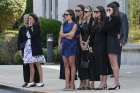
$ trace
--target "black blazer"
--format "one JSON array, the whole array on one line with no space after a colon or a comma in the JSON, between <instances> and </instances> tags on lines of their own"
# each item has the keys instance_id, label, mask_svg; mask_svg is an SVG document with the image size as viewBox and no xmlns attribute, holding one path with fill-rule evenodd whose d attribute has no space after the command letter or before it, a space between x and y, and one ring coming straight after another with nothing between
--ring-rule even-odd
<instances>
[{"instance_id":1,"label":"black blazer","mask_svg":"<svg viewBox=\"0 0 140 93\"><path fill-rule=\"evenodd\" d=\"M104 28L106 32L107 30L107 34L110 36L116 37L117 39L118 34L120 34L121 23L121 19L120 16L111 16L109 17L108 17L105 23Z\"/></svg>"},{"instance_id":2,"label":"black blazer","mask_svg":"<svg viewBox=\"0 0 140 93\"><path fill-rule=\"evenodd\" d=\"M34 25L32 30L31 27L22 26L19 31L18 40L18 50L22 50L22 53L24 53L24 50L27 39L28 39L26 35L26 34L28 30L31 36L31 42L32 54L33 56L42 55L43 54L42 50L41 41L40 32L41 34L40 27L38 25Z\"/></svg>"},{"instance_id":3,"label":"black blazer","mask_svg":"<svg viewBox=\"0 0 140 93\"><path fill-rule=\"evenodd\" d=\"M121 31L120 29L121 41L122 43L126 43L128 40L128 36L129 28L129 24L128 19L126 14L122 12L120 12L121 24Z\"/></svg>"}]
</instances>

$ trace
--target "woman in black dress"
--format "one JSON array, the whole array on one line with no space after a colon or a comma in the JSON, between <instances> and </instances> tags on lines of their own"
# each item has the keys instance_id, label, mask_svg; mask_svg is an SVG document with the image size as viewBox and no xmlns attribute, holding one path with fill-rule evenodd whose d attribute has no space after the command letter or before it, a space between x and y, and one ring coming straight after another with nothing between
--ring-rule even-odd
<instances>
[{"instance_id":1,"label":"woman in black dress","mask_svg":"<svg viewBox=\"0 0 140 93\"><path fill-rule=\"evenodd\" d=\"M120 42L119 38L120 40L120 36L121 20L119 15L119 11L116 5L114 4L109 4L107 7L107 11L108 21L106 21L106 30L108 31L107 36L107 51L111 66L113 71L114 77L114 86L113 88L109 88L109 90L120 89L119 74L119 69L118 60L118 56L120 53L121 51Z\"/></svg>"},{"instance_id":2,"label":"woman in black dress","mask_svg":"<svg viewBox=\"0 0 140 93\"><path fill-rule=\"evenodd\" d=\"M94 52L95 56L95 61L96 69L96 73L97 77L99 74L101 82L100 83L99 88L98 86L97 90L102 90L107 88L107 75L109 74L108 71L109 62L108 62L106 42L107 42L107 34L105 29L104 29L106 18L106 13L104 7L100 6L98 6L94 11L95 19L95 23L93 27L92 28L93 32L92 30L92 34L94 34L94 47L93 47L95 54Z\"/></svg>"},{"instance_id":3,"label":"woman in black dress","mask_svg":"<svg viewBox=\"0 0 140 93\"><path fill-rule=\"evenodd\" d=\"M90 78L89 63L90 59L89 58L89 44L90 32L92 25L92 8L89 6L87 6L84 10L84 19L83 19L81 24L80 27L81 29L80 34L80 38L81 54L81 61L79 67L79 77L82 82L83 80L83 84L84 83L82 88L80 89L90 89L90 84L89 80L90 82ZM87 66L82 66L85 65L86 65L87 63Z\"/></svg>"},{"instance_id":4,"label":"woman in black dress","mask_svg":"<svg viewBox=\"0 0 140 93\"><path fill-rule=\"evenodd\" d=\"M77 5L75 9L76 21L78 28L77 30L77 34L80 34L81 30L81 27L82 21L84 17L84 12L85 6L80 4L81 5ZM78 39L78 44L77 49L78 51L76 60L78 61L77 64L78 62L77 66L78 70L78 76L79 74L79 69L80 59L81 57L80 56L81 52L80 49L81 51L80 46L80 38L79 40L80 35L77 39ZM83 80L80 80L80 85L78 89L81 89L84 85Z\"/></svg>"}]
</instances>

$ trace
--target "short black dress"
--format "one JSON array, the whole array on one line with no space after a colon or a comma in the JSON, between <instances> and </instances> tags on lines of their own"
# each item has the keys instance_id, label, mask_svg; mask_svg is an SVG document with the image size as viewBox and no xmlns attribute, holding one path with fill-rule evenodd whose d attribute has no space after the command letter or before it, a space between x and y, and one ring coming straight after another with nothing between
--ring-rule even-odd
<instances>
[{"instance_id":1,"label":"short black dress","mask_svg":"<svg viewBox=\"0 0 140 93\"><path fill-rule=\"evenodd\" d=\"M92 29L93 31L91 32L95 34L94 37L94 42L93 49L95 54L95 58L96 72L97 75L109 75L110 73L109 74L110 70L109 67L110 65L109 60L107 54L107 33L105 29L104 28L105 24L104 26L104 23L99 23L95 22L95 24Z\"/></svg>"},{"instance_id":2,"label":"short black dress","mask_svg":"<svg viewBox=\"0 0 140 93\"><path fill-rule=\"evenodd\" d=\"M119 16L112 16L109 18L107 18L112 20L107 20L105 26L106 31L107 29L107 51L109 55L109 53L119 55L121 51L120 40L118 36L118 35L120 32L121 24L121 20Z\"/></svg>"}]
</instances>

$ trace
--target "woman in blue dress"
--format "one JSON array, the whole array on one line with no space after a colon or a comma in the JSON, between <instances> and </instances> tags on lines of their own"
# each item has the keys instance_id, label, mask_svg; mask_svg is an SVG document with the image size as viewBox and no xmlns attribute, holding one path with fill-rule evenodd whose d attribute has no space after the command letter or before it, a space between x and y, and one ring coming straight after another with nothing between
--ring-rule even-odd
<instances>
[{"instance_id":1,"label":"woman in blue dress","mask_svg":"<svg viewBox=\"0 0 140 93\"><path fill-rule=\"evenodd\" d=\"M74 83L75 79L76 67L75 62L75 58L77 51L77 43L76 34L75 34L77 30L77 26L74 21L75 17L74 11L70 9L66 11L65 12L63 16L65 20L64 24L61 26L60 37L59 41L59 45L61 48L63 58L65 71L65 77L66 83L65 90L74 90L75 88L75 81Z\"/></svg>"}]
</instances>

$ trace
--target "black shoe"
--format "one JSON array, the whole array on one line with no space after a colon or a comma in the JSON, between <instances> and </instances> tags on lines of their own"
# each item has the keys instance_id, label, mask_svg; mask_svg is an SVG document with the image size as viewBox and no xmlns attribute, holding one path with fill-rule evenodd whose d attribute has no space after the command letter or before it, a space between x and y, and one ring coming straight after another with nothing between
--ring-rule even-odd
<instances>
[{"instance_id":1,"label":"black shoe","mask_svg":"<svg viewBox=\"0 0 140 93\"><path fill-rule=\"evenodd\" d=\"M107 85L105 85L105 86L97 88L94 89L96 90L106 90L107 89Z\"/></svg>"},{"instance_id":2,"label":"black shoe","mask_svg":"<svg viewBox=\"0 0 140 93\"><path fill-rule=\"evenodd\" d=\"M82 90L82 88L80 87L78 88L76 89L78 90Z\"/></svg>"},{"instance_id":3,"label":"black shoe","mask_svg":"<svg viewBox=\"0 0 140 93\"><path fill-rule=\"evenodd\" d=\"M22 87L26 87L28 83L24 83L22 86Z\"/></svg>"},{"instance_id":4,"label":"black shoe","mask_svg":"<svg viewBox=\"0 0 140 93\"><path fill-rule=\"evenodd\" d=\"M108 88L108 90L113 90L120 89L120 85L116 85L116 86L112 88Z\"/></svg>"},{"instance_id":5,"label":"black shoe","mask_svg":"<svg viewBox=\"0 0 140 93\"><path fill-rule=\"evenodd\" d=\"M85 88L84 87L81 87L77 88L77 90L85 90Z\"/></svg>"}]
</instances>

